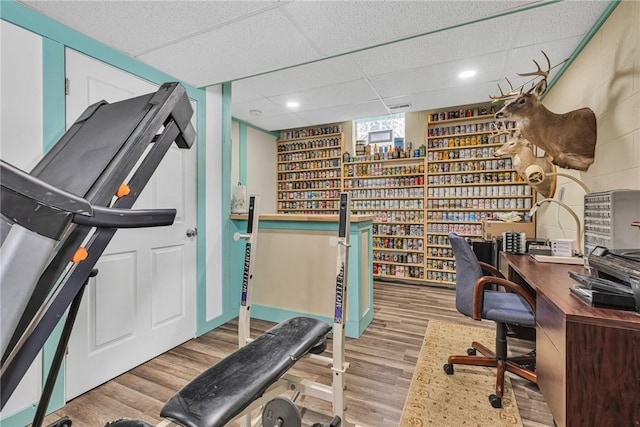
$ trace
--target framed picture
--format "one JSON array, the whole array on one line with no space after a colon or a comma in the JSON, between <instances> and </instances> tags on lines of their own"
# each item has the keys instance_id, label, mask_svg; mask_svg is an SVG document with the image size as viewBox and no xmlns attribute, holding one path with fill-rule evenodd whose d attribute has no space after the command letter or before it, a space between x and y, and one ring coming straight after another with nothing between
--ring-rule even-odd
<instances>
[{"instance_id":1,"label":"framed picture","mask_svg":"<svg viewBox=\"0 0 640 427\"><path fill-rule=\"evenodd\" d=\"M376 144L393 143L393 130L385 130L383 131L372 131L368 133L368 144Z\"/></svg>"}]
</instances>

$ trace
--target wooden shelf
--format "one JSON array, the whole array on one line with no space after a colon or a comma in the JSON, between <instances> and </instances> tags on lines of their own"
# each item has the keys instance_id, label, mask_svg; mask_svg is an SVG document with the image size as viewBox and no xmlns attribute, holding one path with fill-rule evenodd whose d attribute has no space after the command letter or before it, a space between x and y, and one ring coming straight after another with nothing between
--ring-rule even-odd
<instances>
[{"instance_id":1,"label":"wooden shelf","mask_svg":"<svg viewBox=\"0 0 640 427\"><path fill-rule=\"evenodd\" d=\"M339 196L331 197L322 192L333 191L341 191L343 187L342 172L343 133L321 133L321 129L334 129L337 125L323 127L303 129L284 132L288 134L301 134L314 133L303 137L277 140L276 173L276 192L277 214L283 214L305 212L316 212L320 214L333 213L338 214L338 206ZM298 192L307 196L293 199L280 196L284 192ZM320 204L329 203L331 207L314 207ZM313 207L305 207L309 202ZM327 176L316 176L323 173ZM330 185L322 185L323 182Z\"/></svg>"},{"instance_id":2,"label":"wooden shelf","mask_svg":"<svg viewBox=\"0 0 640 427\"><path fill-rule=\"evenodd\" d=\"M428 140L441 139L446 139L466 137L480 135L489 135L493 132L489 130L483 130L481 131L463 132L451 134L433 135L428 135L427 138ZM467 121L465 120L456 119L456 120Z\"/></svg>"},{"instance_id":3,"label":"wooden shelf","mask_svg":"<svg viewBox=\"0 0 640 427\"><path fill-rule=\"evenodd\" d=\"M425 185L426 157L411 157L409 158L355 161L344 163L345 174L344 179L345 188L352 196L352 211L360 213L382 212L403 214L412 213L418 218L412 221L394 221L389 218L374 217L373 250L374 276L379 277L424 281L425 213ZM421 244L420 248L416 247L388 248L379 245L378 241L386 239L411 239ZM415 254L421 262L416 263L389 261L375 258L383 254ZM388 226L403 226L409 229L419 227L416 234L380 234L375 231ZM392 268L405 268L399 275L376 273L376 268L382 265ZM389 207L403 200L412 207ZM370 201L370 206L364 207L365 201ZM413 179L418 182L406 182ZM370 192L371 196L362 195ZM380 206L376 207L377 202Z\"/></svg>"},{"instance_id":4,"label":"wooden shelf","mask_svg":"<svg viewBox=\"0 0 640 427\"><path fill-rule=\"evenodd\" d=\"M353 160L344 163L345 165L356 164L367 164L383 162L392 164L397 163L405 163L408 161L424 159L424 157L403 157L405 158L391 159L366 160Z\"/></svg>"},{"instance_id":5,"label":"wooden shelf","mask_svg":"<svg viewBox=\"0 0 640 427\"><path fill-rule=\"evenodd\" d=\"M483 115L479 115L467 117L462 117L453 119L439 120L434 120L436 121L430 120L428 122L428 126L433 127L438 127L437 124L447 124L465 122L481 120L488 120L493 121L494 117L493 114L485 114Z\"/></svg>"},{"instance_id":6,"label":"wooden shelf","mask_svg":"<svg viewBox=\"0 0 640 427\"><path fill-rule=\"evenodd\" d=\"M342 137L342 132L336 132L334 133L326 133L310 135L303 136L295 138L282 138L277 140L277 144L282 144L286 143L303 141L308 140L324 138L338 137ZM300 129L296 131L302 131Z\"/></svg>"},{"instance_id":7,"label":"wooden shelf","mask_svg":"<svg viewBox=\"0 0 640 427\"><path fill-rule=\"evenodd\" d=\"M324 161L339 160L342 156L336 156L332 157L313 158L298 160L279 160L278 163L281 164L286 164L293 163L297 164L302 163L311 163L320 161ZM320 168L312 167L306 168L294 169L295 171L304 170L313 170L328 169L332 169L336 167L334 166L330 167Z\"/></svg>"},{"instance_id":8,"label":"wooden shelf","mask_svg":"<svg viewBox=\"0 0 640 427\"><path fill-rule=\"evenodd\" d=\"M494 148L499 147L503 145L503 143L495 143L483 143L472 145L455 146L451 147L450 146L444 147L437 147L427 148L428 151L432 152L445 151L449 151L465 149L478 148ZM429 162L434 161L433 159Z\"/></svg>"},{"instance_id":9,"label":"wooden shelf","mask_svg":"<svg viewBox=\"0 0 640 427\"><path fill-rule=\"evenodd\" d=\"M528 185L523 181L518 181L517 172L513 167L511 159L498 159L492 156L495 150L505 142L495 140L492 132L485 129L487 121L493 121L493 115L484 115L439 121L429 121L427 125L426 138L428 165L426 175L425 254L425 278L427 282L450 285L455 283L455 259L447 237L451 230L461 236L475 239L482 238L482 218L492 219L496 213L516 211L524 214L530 209L533 199L532 191L527 194L526 189L513 189L516 187ZM482 200L483 204L476 207L465 201ZM481 130L469 125L484 121ZM446 213L446 218L442 219L435 218L441 213ZM473 218L461 219L467 213L473 214ZM455 201L465 200L464 208L459 201L457 207ZM504 207L505 200L509 203L509 208Z\"/></svg>"},{"instance_id":10,"label":"wooden shelf","mask_svg":"<svg viewBox=\"0 0 640 427\"><path fill-rule=\"evenodd\" d=\"M483 182L485 183L477 182L472 183L450 184L428 184L427 186L432 188L437 187L458 187L462 186L467 187L472 186L505 185L527 185L523 182Z\"/></svg>"},{"instance_id":11,"label":"wooden shelf","mask_svg":"<svg viewBox=\"0 0 640 427\"><path fill-rule=\"evenodd\" d=\"M337 177L333 177L315 178L311 178L287 179L277 181L280 183L291 182L296 182L317 181L336 180L340 181L342 177L338 176Z\"/></svg>"}]
</instances>

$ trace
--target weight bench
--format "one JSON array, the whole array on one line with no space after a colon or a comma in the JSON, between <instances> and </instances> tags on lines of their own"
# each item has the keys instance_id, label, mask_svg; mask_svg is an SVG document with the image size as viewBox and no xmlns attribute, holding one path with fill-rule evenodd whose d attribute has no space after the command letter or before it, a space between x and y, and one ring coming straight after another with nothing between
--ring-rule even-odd
<instances>
[{"instance_id":1,"label":"weight bench","mask_svg":"<svg viewBox=\"0 0 640 427\"><path fill-rule=\"evenodd\" d=\"M289 389L286 373L297 361L308 353L317 354L322 353L326 347L326 337L332 326L321 320L301 316L286 320L276 325L246 345L215 364L191 381L165 403L159 415L183 427L219 427L265 403L269 398ZM107 423L108 427L154 427L154 425L140 420L132 419L122 419ZM168 426L174 424L164 422L158 425Z\"/></svg>"},{"instance_id":2,"label":"weight bench","mask_svg":"<svg viewBox=\"0 0 640 427\"><path fill-rule=\"evenodd\" d=\"M307 317L295 317L278 324L201 374L166 402L159 415L175 421L186 427L222 426L243 412L281 378L301 357L310 352L319 354L326 348L326 336L332 327L323 321Z\"/></svg>"}]
</instances>

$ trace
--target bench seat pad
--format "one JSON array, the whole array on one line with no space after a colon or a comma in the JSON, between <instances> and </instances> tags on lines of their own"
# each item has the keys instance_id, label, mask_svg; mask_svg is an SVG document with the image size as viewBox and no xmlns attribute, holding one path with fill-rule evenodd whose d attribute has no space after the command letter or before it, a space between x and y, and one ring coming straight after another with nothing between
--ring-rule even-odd
<instances>
[{"instance_id":1,"label":"bench seat pad","mask_svg":"<svg viewBox=\"0 0 640 427\"><path fill-rule=\"evenodd\" d=\"M300 358L325 339L331 327L327 322L307 317L295 317L278 324L245 346L225 358L198 376L167 401L161 412L161 416L169 419L188 427L214 427L223 426L244 410L249 404L262 395L267 388L281 377Z\"/></svg>"}]
</instances>

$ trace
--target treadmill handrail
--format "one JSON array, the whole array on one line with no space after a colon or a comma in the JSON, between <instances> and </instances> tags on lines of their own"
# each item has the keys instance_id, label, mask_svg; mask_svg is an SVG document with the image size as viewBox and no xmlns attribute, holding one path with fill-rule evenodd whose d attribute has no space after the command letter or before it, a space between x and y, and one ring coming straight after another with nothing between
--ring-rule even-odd
<instances>
[{"instance_id":1,"label":"treadmill handrail","mask_svg":"<svg viewBox=\"0 0 640 427\"><path fill-rule=\"evenodd\" d=\"M93 215L93 207L86 199L60 189L27 173L12 165L0 159L0 185L8 190L12 191L35 201L41 204L61 211L89 216Z\"/></svg>"},{"instance_id":2,"label":"treadmill handrail","mask_svg":"<svg viewBox=\"0 0 640 427\"><path fill-rule=\"evenodd\" d=\"M93 206L93 216L74 215L72 222L81 225L103 228L136 228L162 226L172 225L177 212L176 209L141 209L137 210L125 209L109 208Z\"/></svg>"},{"instance_id":3,"label":"treadmill handrail","mask_svg":"<svg viewBox=\"0 0 640 427\"><path fill-rule=\"evenodd\" d=\"M10 191L14 192L34 201L39 204L64 212L74 214L71 222L82 225L105 228L133 228L163 226L172 225L177 213L175 209L142 209L138 210L124 209L118 209L92 205L85 199L51 185L0 159L0 185ZM6 215L5 209L2 207L2 213Z\"/></svg>"}]
</instances>

